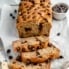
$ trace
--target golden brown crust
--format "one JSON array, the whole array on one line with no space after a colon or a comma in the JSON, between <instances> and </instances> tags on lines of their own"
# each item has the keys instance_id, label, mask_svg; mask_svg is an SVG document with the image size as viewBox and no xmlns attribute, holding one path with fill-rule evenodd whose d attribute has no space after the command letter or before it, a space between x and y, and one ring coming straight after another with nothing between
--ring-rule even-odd
<instances>
[{"instance_id":1,"label":"golden brown crust","mask_svg":"<svg viewBox=\"0 0 69 69\"><path fill-rule=\"evenodd\" d=\"M52 11L51 7L50 2L49 0L25 0L21 1L21 2L19 6L18 15L17 20L16 24L17 22L16 26L20 37L26 37L40 35L45 35L49 36L50 31L51 27L52 17ZM41 23L45 25L41 27L41 29L39 29ZM44 26L47 27L49 28L47 29L48 28L44 28L44 30L43 29ZM37 3L35 3L31 2L33 1ZM27 29L28 30L25 29L26 27ZM43 31L44 31L45 32L41 32Z\"/></svg>"}]
</instances>

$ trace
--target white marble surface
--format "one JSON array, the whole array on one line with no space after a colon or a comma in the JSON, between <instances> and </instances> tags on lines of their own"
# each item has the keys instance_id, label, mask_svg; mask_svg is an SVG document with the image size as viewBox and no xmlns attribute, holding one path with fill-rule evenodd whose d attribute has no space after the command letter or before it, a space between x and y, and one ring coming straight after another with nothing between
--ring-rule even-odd
<instances>
[{"instance_id":1,"label":"white marble surface","mask_svg":"<svg viewBox=\"0 0 69 69\"><path fill-rule=\"evenodd\" d=\"M65 59L59 60L54 61L52 65L52 69L61 69L61 65L62 66L64 62L69 60L69 52L68 54L69 50L69 26L68 28L69 22L69 15L67 15L67 18L61 21L59 21L53 20L53 25L50 36L51 40L55 45L56 43L56 46L61 50L61 54L65 57L63 58ZM17 10L17 7L13 7L9 6L7 3L3 5L2 10L1 16L0 27L0 36L2 40L4 45L5 51L9 48L12 49L11 44L12 46L12 41L16 40L17 38L18 40L18 36L17 31L15 27L15 22L16 24L15 20L14 20L8 15L11 13L15 14L14 13L14 9L16 8ZM69 6L69 4L68 0L52 0L52 4L54 4L60 2L64 2L68 4ZM59 31L61 34L60 36L56 36L56 35ZM14 55L12 50L11 54L7 55L7 56L11 55L15 56ZM15 15L16 17L16 14Z\"/></svg>"}]
</instances>

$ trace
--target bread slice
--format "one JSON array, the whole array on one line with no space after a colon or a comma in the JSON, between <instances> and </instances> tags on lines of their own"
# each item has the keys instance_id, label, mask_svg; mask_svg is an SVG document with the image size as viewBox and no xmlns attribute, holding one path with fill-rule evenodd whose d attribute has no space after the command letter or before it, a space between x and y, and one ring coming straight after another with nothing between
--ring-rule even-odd
<instances>
[{"instance_id":1,"label":"bread slice","mask_svg":"<svg viewBox=\"0 0 69 69\"><path fill-rule=\"evenodd\" d=\"M24 38L23 39L17 40L12 43L12 44L14 51L19 52L28 52L35 51L39 49L46 48L48 45L49 41L49 37L43 36L38 36L34 37Z\"/></svg>"},{"instance_id":2,"label":"bread slice","mask_svg":"<svg viewBox=\"0 0 69 69\"><path fill-rule=\"evenodd\" d=\"M31 63L33 64L27 64L16 61L15 61L11 63L10 62L9 67L11 69L50 69L51 63L52 62L45 63L47 62L35 64Z\"/></svg>"},{"instance_id":3,"label":"bread slice","mask_svg":"<svg viewBox=\"0 0 69 69\"><path fill-rule=\"evenodd\" d=\"M26 37L36 36L40 35L44 35L49 36L52 22L52 11L50 3L50 0L25 0L21 1L21 3L19 4L18 17L17 15L16 25L19 35L21 38Z\"/></svg>"},{"instance_id":4,"label":"bread slice","mask_svg":"<svg viewBox=\"0 0 69 69\"><path fill-rule=\"evenodd\" d=\"M38 51L28 52L21 53L21 59L22 61L27 63L27 62L40 63L41 63L48 60L49 58L51 60L56 59L60 57L60 50L53 45L51 44L49 44L47 48L36 50Z\"/></svg>"}]
</instances>

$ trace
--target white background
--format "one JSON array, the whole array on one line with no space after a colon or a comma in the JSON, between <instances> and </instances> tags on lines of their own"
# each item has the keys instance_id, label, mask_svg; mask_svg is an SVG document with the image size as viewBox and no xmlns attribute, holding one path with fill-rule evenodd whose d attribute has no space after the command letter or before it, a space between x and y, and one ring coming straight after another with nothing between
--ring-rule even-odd
<instances>
[{"instance_id":1,"label":"white background","mask_svg":"<svg viewBox=\"0 0 69 69\"><path fill-rule=\"evenodd\" d=\"M61 21L57 21L53 20L53 27L52 28L50 37L52 42L57 45L58 49L59 47L61 51L61 53L65 58L62 60L56 60L52 68L55 69L61 69L60 65L61 67L65 61L69 61L69 52L68 54L69 50L69 26L68 28L69 22L69 17L67 14L67 18ZM16 31L15 28L15 20L13 20L9 17L9 13L12 12L13 14L13 12L16 7L11 7L8 5L13 4L16 4L14 3L18 4L19 0L18 1L16 0L1 0L0 3L0 8L2 8L1 18L0 23L0 36L2 39L4 46L4 47L6 51L8 47L9 48L11 46L12 42L13 41L17 39L18 39L17 33L14 31ZM63 2L68 4L69 6L69 0L50 0L52 1L52 5L53 4L60 2ZM62 34L59 36L59 37L55 35L59 32ZM3 54L0 55L1 57L2 55ZM7 5L5 5L6 3Z\"/></svg>"}]
</instances>

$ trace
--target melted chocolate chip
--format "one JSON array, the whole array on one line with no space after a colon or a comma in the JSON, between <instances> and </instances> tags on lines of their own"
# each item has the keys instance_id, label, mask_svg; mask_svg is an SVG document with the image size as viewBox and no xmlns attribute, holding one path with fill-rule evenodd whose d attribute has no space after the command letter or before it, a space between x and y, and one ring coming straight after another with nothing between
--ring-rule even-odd
<instances>
[{"instance_id":1,"label":"melted chocolate chip","mask_svg":"<svg viewBox=\"0 0 69 69\"><path fill-rule=\"evenodd\" d=\"M41 55L40 54L37 50L36 53L37 55Z\"/></svg>"},{"instance_id":2,"label":"melted chocolate chip","mask_svg":"<svg viewBox=\"0 0 69 69\"><path fill-rule=\"evenodd\" d=\"M37 56L40 58L42 58L42 56L40 55Z\"/></svg>"},{"instance_id":3,"label":"melted chocolate chip","mask_svg":"<svg viewBox=\"0 0 69 69\"><path fill-rule=\"evenodd\" d=\"M19 23L19 21L20 20L16 19L17 23Z\"/></svg>"},{"instance_id":4,"label":"melted chocolate chip","mask_svg":"<svg viewBox=\"0 0 69 69\"><path fill-rule=\"evenodd\" d=\"M32 51L35 51L35 48L33 46L29 45L28 48L29 49Z\"/></svg>"},{"instance_id":5,"label":"melted chocolate chip","mask_svg":"<svg viewBox=\"0 0 69 69\"><path fill-rule=\"evenodd\" d=\"M43 18L47 23L48 21L46 18Z\"/></svg>"},{"instance_id":6,"label":"melted chocolate chip","mask_svg":"<svg viewBox=\"0 0 69 69\"><path fill-rule=\"evenodd\" d=\"M26 43L28 42L26 41L23 42L22 40L21 44Z\"/></svg>"},{"instance_id":7,"label":"melted chocolate chip","mask_svg":"<svg viewBox=\"0 0 69 69\"><path fill-rule=\"evenodd\" d=\"M40 49L40 45L39 47L38 45L37 50Z\"/></svg>"},{"instance_id":8,"label":"melted chocolate chip","mask_svg":"<svg viewBox=\"0 0 69 69\"><path fill-rule=\"evenodd\" d=\"M39 26L39 30L41 31L43 27L42 23L40 23Z\"/></svg>"},{"instance_id":9,"label":"melted chocolate chip","mask_svg":"<svg viewBox=\"0 0 69 69\"><path fill-rule=\"evenodd\" d=\"M40 0L40 2L45 2L45 0Z\"/></svg>"},{"instance_id":10,"label":"melted chocolate chip","mask_svg":"<svg viewBox=\"0 0 69 69\"><path fill-rule=\"evenodd\" d=\"M53 45L50 43L48 43L48 47L51 47Z\"/></svg>"},{"instance_id":11,"label":"melted chocolate chip","mask_svg":"<svg viewBox=\"0 0 69 69\"><path fill-rule=\"evenodd\" d=\"M27 32L33 30L30 28L25 28L25 32L26 30Z\"/></svg>"},{"instance_id":12,"label":"melted chocolate chip","mask_svg":"<svg viewBox=\"0 0 69 69\"><path fill-rule=\"evenodd\" d=\"M13 64L17 63L15 62L14 60Z\"/></svg>"},{"instance_id":13,"label":"melted chocolate chip","mask_svg":"<svg viewBox=\"0 0 69 69\"><path fill-rule=\"evenodd\" d=\"M44 61L47 63L50 61L48 60Z\"/></svg>"},{"instance_id":14,"label":"melted chocolate chip","mask_svg":"<svg viewBox=\"0 0 69 69\"><path fill-rule=\"evenodd\" d=\"M30 50L35 51L35 48L33 47L30 48L32 49Z\"/></svg>"},{"instance_id":15,"label":"melted chocolate chip","mask_svg":"<svg viewBox=\"0 0 69 69\"><path fill-rule=\"evenodd\" d=\"M26 16L22 16L23 20L26 20Z\"/></svg>"},{"instance_id":16,"label":"melted chocolate chip","mask_svg":"<svg viewBox=\"0 0 69 69\"><path fill-rule=\"evenodd\" d=\"M41 62L40 64L39 62L39 66L42 66Z\"/></svg>"},{"instance_id":17,"label":"melted chocolate chip","mask_svg":"<svg viewBox=\"0 0 69 69\"><path fill-rule=\"evenodd\" d=\"M20 66L18 69L22 69Z\"/></svg>"},{"instance_id":18,"label":"melted chocolate chip","mask_svg":"<svg viewBox=\"0 0 69 69\"><path fill-rule=\"evenodd\" d=\"M34 0L30 1L34 4L35 3Z\"/></svg>"},{"instance_id":19,"label":"melted chocolate chip","mask_svg":"<svg viewBox=\"0 0 69 69\"><path fill-rule=\"evenodd\" d=\"M16 60L20 62L21 62L21 56L19 56L21 55L17 56Z\"/></svg>"},{"instance_id":20,"label":"melted chocolate chip","mask_svg":"<svg viewBox=\"0 0 69 69\"><path fill-rule=\"evenodd\" d=\"M37 65L37 63L32 63L33 65Z\"/></svg>"},{"instance_id":21,"label":"melted chocolate chip","mask_svg":"<svg viewBox=\"0 0 69 69\"><path fill-rule=\"evenodd\" d=\"M51 5L51 2L47 3L50 5Z\"/></svg>"},{"instance_id":22,"label":"melted chocolate chip","mask_svg":"<svg viewBox=\"0 0 69 69\"><path fill-rule=\"evenodd\" d=\"M48 13L49 16L52 14Z\"/></svg>"},{"instance_id":23,"label":"melted chocolate chip","mask_svg":"<svg viewBox=\"0 0 69 69\"><path fill-rule=\"evenodd\" d=\"M20 47L18 47L16 49L18 53L20 51Z\"/></svg>"},{"instance_id":24,"label":"melted chocolate chip","mask_svg":"<svg viewBox=\"0 0 69 69\"><path fill-rule=\"evenodd\" d=\"M23 4L21 3L18 5L21 6Z\"/></svg>"},{"instance_id":25,"label":"melted chocolate chip","mask_svg":"<svg viewBox=\"0 0 69 69\"><path fill-rule=\"evenodd\" d=\"M31 62L28 58L26 64L27 65L31 64Z\"/></svg>"},{"instance_id":26,"label":"melted chocolate chip","mask_svg":"<svg viewBox=\"0 0 69 69\"><path fill-rule=\"evenodd\" d=\"M37 56L40 58L42 58L42 57L38 51L36 51Z\"/></svg>"},{"instance_id":27,"label":"melted chocolate chip","mask_svg":"<svg viewBox=\"0 0 69 69\"><path fill-rule=\"evenodd\" d=\"M22 48L22 52L26 52L25 48Z\"/></svg>"},{"instance_id":28,"label":"melted chocolate chip","mask_svg":"<svg viewBox=\"0 0 69 69\"><path fill-rule=\"evenodd\" d=\"M9 59L13 59L13 56L9 56Z\"/></svg>"},{"instance_id":29,"label":"melted chocolate chip","mask_svg":"<svg viewBox=\"0 0 69 69\"><path fill-rule=\"evenodd\" d=\"M41 6L43 6L42 2L40 5Z\"/></svg>"},{"instance_id":30,"label":"melted chocolate chip","mask_svg":"<svg viewBox=\"0 0 69 69\"><path fill-rule=\"evenodd\" d=\"M12 51L9 49L8 48L7 53L10 53Z\"/></svg>"},{"instance_id":31,"label":"melted chocolate chip","mask_svg":"<svg viewBox=\"0 0 69 69\"><path fill-rule=\"evenodd\" d=\"M35 17L36 16L31 17L34 19Z\"/></svg>"},{"instance_id":32,"label":"melted chocolate chip","mask_svg":"<svg viewBox=\"0 0 69 69\"><path fill-rule=\"evenodd\" d=\"M35 3L34 0L28 0L34 4Z\"/></svg>"},{"instance_id":33,"label":"melted chocolate chip","mask_svg":"<svg viewBox=\"0 0 69 69\"><path fill-rule=\"evenodd\" d=\"M49 35L50 34L45 34L43 35L48 37Z\"/></svg>"}]
</instances>

